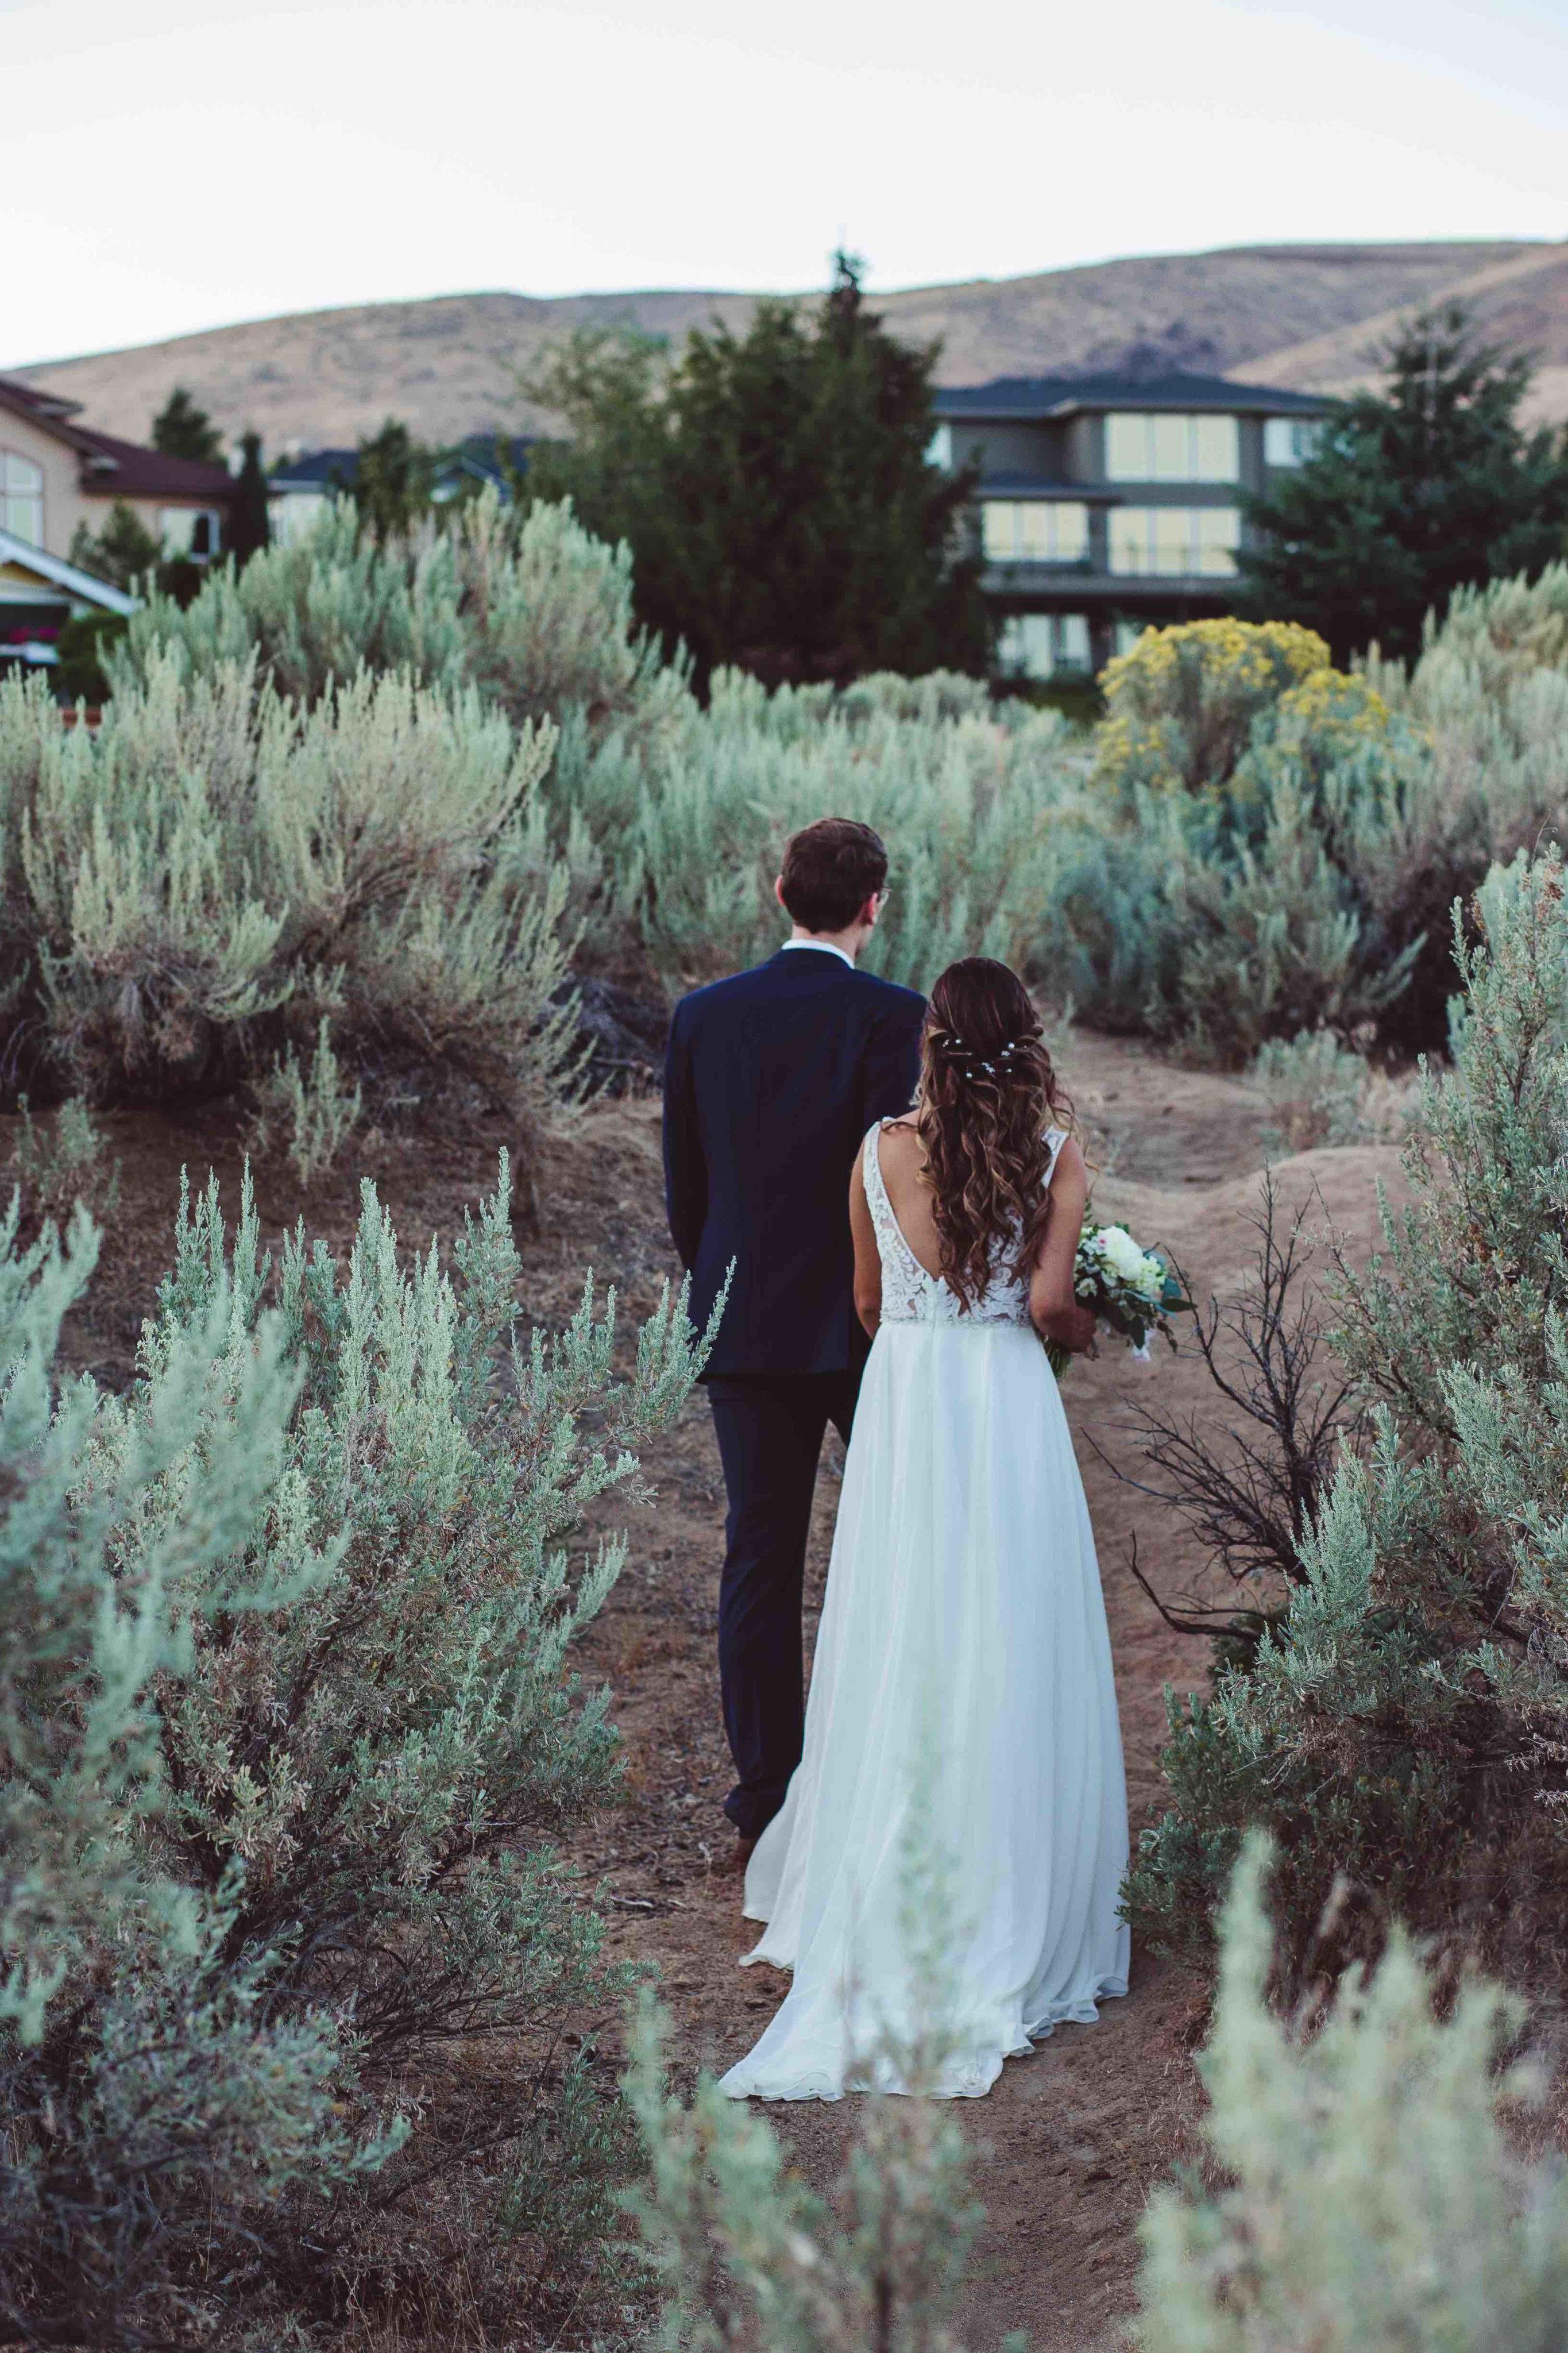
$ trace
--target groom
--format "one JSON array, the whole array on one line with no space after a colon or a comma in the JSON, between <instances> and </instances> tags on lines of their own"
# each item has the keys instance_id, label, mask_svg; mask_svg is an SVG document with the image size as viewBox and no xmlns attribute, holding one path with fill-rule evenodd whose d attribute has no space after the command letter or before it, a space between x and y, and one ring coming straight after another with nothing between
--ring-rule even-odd
<instances>
[{"instance_id":1,"label":"groom","mask_svg":"<svg viewBox=\"0 0 1568 2353\"><path fill-rule=\"evenodd\" d=\"M719 1652L725 1725L738 1780L724 1807L741 1837L728 1869L742 1870L759 1834L778 1810L803 1748L802 1586L816 1466L827 1422L847 1441L868 1345L854 1309L847 1189L854 1155L871 1124L909 1108L918 1072L923 998L856 969L883 906L889 860L877 833L850 818L823 818L790 839L775 890L793 934L765 964L684 997L673 1014L665 1078L664 1145L668 1216L678 1255L692 1276L690 1314L701 1329L734 1261L730 1295L705 1375L728 1495L726 1552L720 1593Z\"/></svg>"}]
</instances>

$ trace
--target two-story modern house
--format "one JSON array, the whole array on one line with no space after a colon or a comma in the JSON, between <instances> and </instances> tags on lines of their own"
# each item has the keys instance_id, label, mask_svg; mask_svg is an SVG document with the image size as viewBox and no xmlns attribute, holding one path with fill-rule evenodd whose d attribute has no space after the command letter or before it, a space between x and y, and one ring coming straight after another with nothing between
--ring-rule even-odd
<instances>
[{"instance_id":1,"label":"two-story modern house","mask_svg":"<svg viewBox=\"0 0 1568 2353\"><path fill-rule=\"evenodd\" d=\"M950 470L978 462L977 527L984 562L983 586L1000 619L999 668L1005 675L1037 679L1096 671L1148 626L1223 614L1231 608L1237 554L1247 533L1238 494L1264 491L1279 470L1301 463L1326 404L1305 394L1173 373L1154 377L1005 378L979 386L938 390L931 461Z\"/></svg>"}]
</instances>

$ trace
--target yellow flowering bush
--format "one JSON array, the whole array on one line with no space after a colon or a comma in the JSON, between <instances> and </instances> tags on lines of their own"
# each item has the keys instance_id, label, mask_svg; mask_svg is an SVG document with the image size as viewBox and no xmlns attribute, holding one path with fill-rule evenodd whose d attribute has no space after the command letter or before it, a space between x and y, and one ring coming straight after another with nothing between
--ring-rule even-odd
<instances>
[{"instance_id":1,"label":"yellow flowering bush","mask_svg":"<svg viewBox=\"0 0 1568 2353\"><path fill-rule=\"evenodd\" d=\"M1114 786L1184 787L1191 792L1227 782L1249 745L1256 719L1279 708L1319 674L1341 677L1330 669L1330 648L1315 631L1290 622L1251 624L1228 617L1144 631L1132 648L1109 664L1101 678L1108 714L1098 744L1097 777Z\"/></svg>"},{"instance_id":2,"label":"yellow flowering bush","mask_svg":"<svg viewBox=\"0 0 1568 2353\"><path fill-rule=\"evenodd\" d=\"M1249 744L1226 784L1235 821L1245 823L1250 803L1267 797L1273 781L1289 776L1296 790L1331 801L1335 797L1330 779L1335 772L1352 780L1352 795L1358 802L1386 790L1398 748L1414 748L1416 733L1403 713L1396 726L1390 703L1366 677L1322 666L1310 670L1282 694L1273 709L1258 714Z\"/></svg>"}]
</instances>

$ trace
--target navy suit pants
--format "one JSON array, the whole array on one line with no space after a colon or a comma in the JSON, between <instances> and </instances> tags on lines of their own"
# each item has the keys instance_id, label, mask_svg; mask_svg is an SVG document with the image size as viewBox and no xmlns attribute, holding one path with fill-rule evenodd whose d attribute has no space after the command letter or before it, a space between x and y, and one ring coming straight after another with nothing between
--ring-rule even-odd
<instances>
[{"instance_id":1,"label":"navy suit pants","mask_svg":"<svg viewBox=\"0 0 1568 2353\"><path fill-rule=\"evenodd\" d=\"M795 1375L725 1375L710 1377L708 1388L728 1495L726 1549L719 1603L719 1653L725 1729L739 1779L724 1808L743 1838L755 1839L778 1810L802 1752L804 1724L802 1615L804 1572L816 1472L823 1438L830 1421L847 1444L860 1378L858 1367L840 1372Z\"/></svg>"}]
</instances>

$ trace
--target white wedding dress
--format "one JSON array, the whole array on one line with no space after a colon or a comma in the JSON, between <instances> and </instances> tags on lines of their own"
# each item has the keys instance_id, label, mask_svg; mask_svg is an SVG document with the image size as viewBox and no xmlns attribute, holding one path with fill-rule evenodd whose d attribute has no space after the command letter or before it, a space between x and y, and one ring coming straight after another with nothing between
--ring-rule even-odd
<instances>
[{"instance_id":1,"label":"white wedding dress","mask_svg":"<svg viewBox=\"0 0 1568 2353\"><path fill-rule=\"evenodd\" d=\"M1094 2021L1100 1999L1126 1993L1131 1940L1117 1908L1128 1853L1124 1778L1106 1621L1090 1523L1056 1380L1029 1320L1026 1291L1002 1261L984 1298L964 1316L951 1288L920 1266L898 1225L881 1176L879 1127L865 1140L865 1185L881 1260L882 1316L864 1377L846 1469L805 1722L804 1754L781 1810L761 1836L745 1877L745 1914L768 1925L748 1959L794 1970L792 1989L757 2043L721 2080L731 2097L837 2099L847 2089L905 2090L896 2052L920 2023L908 1949L907 1852L923 1773L924 1813L948 1867L947 1961L958 2000L939 2074L922 2087L944 2097L984 2094L1004 2064L1065 2020ZM1052 1170L1065 1137L1050 1131Z\"/></svg>"}]
</instances>

